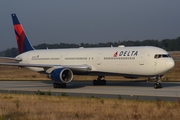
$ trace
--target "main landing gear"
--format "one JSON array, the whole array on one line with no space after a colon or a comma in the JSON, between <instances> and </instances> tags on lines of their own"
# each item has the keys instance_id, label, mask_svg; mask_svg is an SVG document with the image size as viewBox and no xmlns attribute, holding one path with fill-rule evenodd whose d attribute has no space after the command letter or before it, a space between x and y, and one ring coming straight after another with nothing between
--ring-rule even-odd
<instances>
[{"instance_id":1,"label":"main landing gear","mask_svg":"<svg viewBox=\"0 0 180 120\"><path fill-rule=\"evenodd\" d=\"M54 88L66 88L66 83L60 83L54 82L53 85Z\"/></svg>"},{"instance_id":2,"label":"main landing gear","mask_svg":"<svg viewBox=\"0 0 180 120\"><path fill-rule=\"evenodd\" d=\"M106 80L101 78L106 78L103 76L98 76L97 80L95 80L93 81L93 85L106 85Z\"/></svg>"},{"instance_id":3,"label":"main landing gear","mask_svg":"<svg viewBox=\"0 0 180 120\"><path fill-rule=\"evenodd\" d=\"M159 75L155 76L156 81L157 81L154 85L154 87L155 89L162 88L160 81L161 82L160 80L162 76L157 76Z\"/></svg>"}]
</instances>

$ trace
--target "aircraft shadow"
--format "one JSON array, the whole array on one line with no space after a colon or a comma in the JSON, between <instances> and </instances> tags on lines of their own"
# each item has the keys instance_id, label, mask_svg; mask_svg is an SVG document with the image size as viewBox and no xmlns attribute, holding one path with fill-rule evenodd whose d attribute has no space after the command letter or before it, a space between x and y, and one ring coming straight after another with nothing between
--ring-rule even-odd
<instances>
[{"instance_id":1,"label":"aircraft shadow","mask_svg":"<svg viewBox=\"0 0 180 120\"><path fill-rule=\"evenodd\" d=\"M130 81L126 82L113 81L109 82L107 80L107 84L104 86L113 86L111 87L115 86L124 87L122 86L133 87L153 87L155 82L143 82L145 81L139 82L140 81L136 82L138 81L128 82ZM93 82L89 81L73 81L67 84L67 88L64 89L71 89L80 88L88 86L94 86L93 84ZM176 82L177 83L169 82L163 82L161 83L163 88L169 87L173 87L180 86L180 84ZM42 83L49 84L53 84L53 81L42 81ZM95 86L102 87L105 85L95 85Z\"/></svg>"},{"instance_id":2,"label":"aircraft shadow","mask_svg":"<svg viewBox=\"0 0 180 120\"><path fill-rule=\"evenodd\" d=\"M106 84L108 85L106 86L128 86L131 87L129 86L136 87L153 87L155 82L110 82ZM180 84L176 83L168 82L163 82L161 83L162 87L173 87L180 86Z\"/></svg>"}]
</instances>

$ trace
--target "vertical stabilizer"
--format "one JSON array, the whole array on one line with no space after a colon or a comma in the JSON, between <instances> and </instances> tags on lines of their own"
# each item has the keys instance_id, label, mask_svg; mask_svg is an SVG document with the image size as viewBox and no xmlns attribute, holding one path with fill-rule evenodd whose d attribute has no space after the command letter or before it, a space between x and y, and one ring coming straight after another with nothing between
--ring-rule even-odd
<instances>
[{"instance_id":1,"label":"vertical stabilizer","mask_svg":"<svg viewBox=\"0 0 180 120\"><path fill-rule=\"evenodd\" d=\"M19 54L23 53L24 52L31 51L29 50L34 50L34 49L28 39L23 28L18 19L16 15L17 14L11 14L14 28L16 39L16 41L18 46L18 50Z\"/></svg>"}]
</instances>

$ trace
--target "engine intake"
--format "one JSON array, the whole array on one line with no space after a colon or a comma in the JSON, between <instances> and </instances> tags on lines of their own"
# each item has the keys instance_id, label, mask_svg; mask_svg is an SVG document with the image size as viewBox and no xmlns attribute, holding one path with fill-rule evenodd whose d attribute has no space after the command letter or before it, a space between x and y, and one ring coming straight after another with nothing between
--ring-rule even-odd
<instances>
[{"instance_id":1,"label":"engine intake","mask_svg":"<svg viewBox=\"0 0 180 120\"><path fill-rule=\"evenodd\" d=\"M73 73L70 69L66 68L58 68L54 70L50 73L49 77L53 80L53 81L58 82L68 83L72 81L73 77Z\"/></svg>"}]
</instances>

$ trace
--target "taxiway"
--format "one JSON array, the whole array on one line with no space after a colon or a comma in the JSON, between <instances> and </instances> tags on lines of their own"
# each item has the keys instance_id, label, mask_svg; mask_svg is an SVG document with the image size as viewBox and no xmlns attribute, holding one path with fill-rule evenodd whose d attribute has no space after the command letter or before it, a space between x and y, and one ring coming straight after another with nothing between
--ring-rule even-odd
<instances>
[{"instance_id":1,"label":"taxiway","mask_svg":"<svg viewBox=\"0 0 180 120\"><path fill-rule=\"evenodd\" d=\"M45 91L43 92L50 91L54 95L60 95L63 93L65 93L70 96L75 96L96 97L112 98L127 99L135 99L148 100L152 100L161 99L167 101L175 101L180 100L180 82L163 82L162 84L163 88L159 89L154 89L153 84L155 83L151 82L107 82L107 86L96 86L92 85L92 82L87 81L89 82L74 81L68 84L66 89L64 88L54 89L52 85L53 81L0 81L0 92L8 92L29 93L33 93L38 91Z\"/></svg>"}]
</instances>

